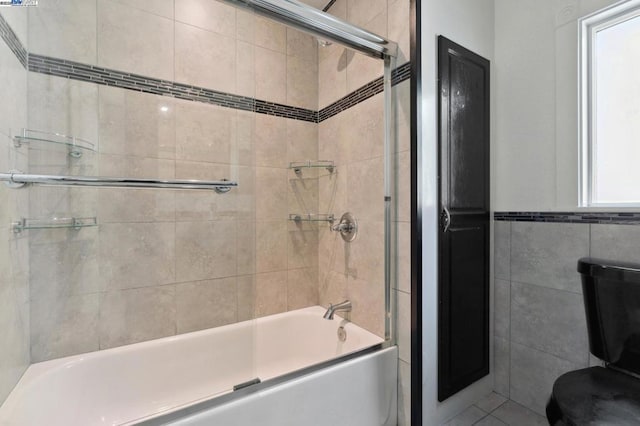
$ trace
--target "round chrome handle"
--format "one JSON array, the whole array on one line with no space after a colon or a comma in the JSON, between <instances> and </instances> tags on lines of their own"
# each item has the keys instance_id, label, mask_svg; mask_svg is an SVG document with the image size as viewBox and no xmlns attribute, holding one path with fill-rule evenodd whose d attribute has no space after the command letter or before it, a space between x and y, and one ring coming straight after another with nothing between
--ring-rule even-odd
<instances>
[{"instance_id":1,"label":"round chrome handle","mask_svg":"<svg viewBox=\"0 0 640 426\"><path fill-rule=\"evenodd\" d=\"M339 223L335 225L330 225L330 230L333 231L340 232L342 237L345 242L352 242L356 238L358 229L357 222L355 218L352 214L347 212L348 213L343 214L341 218Z\"/></svg>"},{"instance_id":2,"label":"round chrome handle","mask_svg":"<svg viewBox=\"0 0 640 426\"><path fill-rule=\"evenodd\" d=\"M443 218L443 223L444 227L443 228L443 232L446 233L449 229L451 221L451 218L450 213L447 207L443 205L443 210L442 214Z\"/></svg>"}]
</instances>

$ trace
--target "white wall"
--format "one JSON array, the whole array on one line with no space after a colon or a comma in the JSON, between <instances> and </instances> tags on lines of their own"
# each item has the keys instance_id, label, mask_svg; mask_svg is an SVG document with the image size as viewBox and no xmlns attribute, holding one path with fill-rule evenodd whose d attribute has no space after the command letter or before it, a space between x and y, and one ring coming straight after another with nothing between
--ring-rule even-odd
<instances>
[{"instance_id":1,"label":"white wall","mask_svg":"<svg viewBox=\"0 0 640 426\"><path fill-rule=\"evenodd\" d=\"M437 205L437 79L437 36L442 35L492 61L493 66L494 52L494 0L427 0L422 3L422 71L421 138L420 166L422 170L423 236L423 256L422 260L423 276L423 299L422 303L423 315L423 425L437 425L453 416L491 391L493 384L493 374L487 376L461 392L441 403L437 403L437 220L439 209Z\"/></svg>"},{"instance_id":2,"label":"white wall","mask_svg":"<svg viewBox=\"0 0 640 426\"><path fill-rule=\"evenodd\" d=\"M495 211L576 211L578 199L578 19L616 1L608 0L495 0L495 64L493 69L495 80L494 91L496 103L494 205Z\"/></svg>"}]
</instances>

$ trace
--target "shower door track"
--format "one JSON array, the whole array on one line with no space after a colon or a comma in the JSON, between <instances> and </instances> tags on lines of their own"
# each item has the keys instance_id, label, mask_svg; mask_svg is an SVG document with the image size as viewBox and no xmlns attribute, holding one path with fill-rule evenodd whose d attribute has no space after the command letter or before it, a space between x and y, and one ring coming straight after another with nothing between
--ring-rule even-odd
<instances>
[{"instance_id":1,"label":"shower door track","mask_svg":"<svg viewBox=\"0 0 640 426\"><path fill-rule=\"evenodd\" d=\"M238 399L267 389L284 383L336 365L386 349L395 345L389 341L382 342L361 350L323 362L288 373L271 379L259 382L219 396L214 396L210 399L195 404L169 413L135 423L139 426L159 426L168 424L198 413L204 412Z\"/></svg>"},{"instance_id":2,"label":"shower door track","mask_svg":"<svg viewBox=\"0 0 640 426\"><path fill-rule=\"evenodd\" d=\"M397 43L370 32L312 7L294 0L224 0L236 6L241 6L300 30L314 35L321 38L341 44L365 54L380 59L397 56Z\"/></svg>"}]
</instances>

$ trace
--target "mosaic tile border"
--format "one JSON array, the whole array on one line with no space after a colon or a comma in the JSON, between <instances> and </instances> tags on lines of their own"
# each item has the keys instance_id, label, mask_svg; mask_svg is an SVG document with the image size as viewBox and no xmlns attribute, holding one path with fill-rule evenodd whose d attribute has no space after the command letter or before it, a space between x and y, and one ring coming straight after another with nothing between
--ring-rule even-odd
<instances>
[{"instance_id":1,"label":"mosaic tile border","mask_svg":"<svg viewBox=\"0 0 640 426\"><path fill-rule=\"evenodd\" d=\"M319 111L271 102L267 101L174 82L82 63L41 55L28 53L6 21L0 16L0 29L3 38L25 68L33 72L81 81L192 101L206 103L224 107L315 123L319 123L384 91L382 76L372 81ZM411 63L407 62L392 72L392 86L411 78Z\"/></svg>"},{"instance_id":2,"label":"mosaic tile border","mask_svg":"<svg viewBox=\"0 0 640 426\"><path fill-rule=\"evenodd\" d=\"M640 212L494 212L494 219L498 221L537 222L564 223L578 223L601 224L619 224L640 225Z\"/></svg>"},{"instance_id":3,"label":"mosaic tile border","mask_svg":"<svg viewBox=\"0 0 640 426\"><path fill-rule=\"evenodd\" d=\"M29 71L98 84L187 100L206 103L224 107L242 110L312 122L317 122L317 112L312 110L274 103L243 96L231 94L200 87L183 84L110 69L41 55L30 54L28 64Z\"/></svg>"},{"instance_id":4,"label":"mosaic tile border","mask_svg":"<svg viewBox=\"0 0 640 426\"><path fill-rule=\"evenodd\" d=\"M384 88L383 76L370 82L335 102L321 109L318 113L318 122L321 122L346 110L378 94L383 92ZM410 78L411 76L411 63L407 62L394 70L392 73L392 85L396 85Z\"/></svg>"},{"instance_id":5,"label":"mosaic tile border","mask_svg":"<svg viewBox=\"0 0 640 426\"><path fill-rule=\"evenodd\" d=\"M26 68L28 61L28 52L22 44L17 36L2 15L0 15L0 35L10 49L15 55L22 65Z\"/></svg>"},{"instance_id":6,"label":"mosaic tile border","mask_svg":"<svg viewBox=\"0 0 640 426\"><path fill-rule=\"evenodd\" d=\"M324 11L322 12L326 12L338 1L336 0L330 0L327 4L322 10Z\"/></svg>"},{"instance_id":7,"label":"mosaic tile border","mask_svg":"<svg viewBox=\"0 0 640 426\"><path fill-rule=\"evenodd\" d=\"M312 110L291 106L255 99L255 107L254 111L258 113L293 119L310 122L317 123L318 112Z\"/></svg>"}]
</instances>

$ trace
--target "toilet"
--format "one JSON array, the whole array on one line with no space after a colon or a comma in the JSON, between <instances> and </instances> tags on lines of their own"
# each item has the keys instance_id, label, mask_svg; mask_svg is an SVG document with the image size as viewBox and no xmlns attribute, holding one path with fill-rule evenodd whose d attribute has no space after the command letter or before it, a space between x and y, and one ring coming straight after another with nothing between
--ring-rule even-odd
<instances>
[{"instance_id":1,"label":"toilet","mask_svg":"<svg viewBox=\"0 0 640 426\"><path fill-rule=\"evenodd\" d=\"M640 425L640 264L613 261L591 258L583 258L578 261L578 271L581 275L590 349L592 354L605 362L605 367L596 366L568 372L559 377L554 383L552 394L546 408L547 419L552 426L569 425Z\"/></svg>"}]
</instances>

